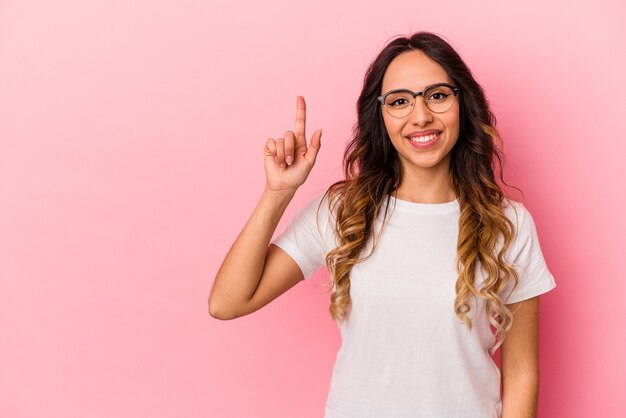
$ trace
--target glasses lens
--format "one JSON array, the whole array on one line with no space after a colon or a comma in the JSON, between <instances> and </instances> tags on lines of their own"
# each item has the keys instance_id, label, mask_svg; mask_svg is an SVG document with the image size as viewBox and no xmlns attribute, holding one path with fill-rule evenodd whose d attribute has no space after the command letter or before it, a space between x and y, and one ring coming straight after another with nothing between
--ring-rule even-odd
<instances>
[{"instance_id":1,"label":"glasses lens","mask_svg":"<svg viewBox=\"0 0 626 418\"><path fill-rule=\"evenodd\" d=\"M426 102L428 108L433 112L437 113L441 113L446 111L450 109L455 100L455 96L451 88L446 86L437 86L427 90L424 95Z\"/></svg>"},{"instance_id":2,"label":"glasses lens","mask_svg":"<svg viewBox=\"0 0 626 418\"><path fill-rule=\"evenodd\" d=\"M413 107L414 98L410 93L406 92L398 92L387 95L385 102L385 107L387 111L391 116L396 117L403 117L409 114Z\"/></svg>"}]
</instances>

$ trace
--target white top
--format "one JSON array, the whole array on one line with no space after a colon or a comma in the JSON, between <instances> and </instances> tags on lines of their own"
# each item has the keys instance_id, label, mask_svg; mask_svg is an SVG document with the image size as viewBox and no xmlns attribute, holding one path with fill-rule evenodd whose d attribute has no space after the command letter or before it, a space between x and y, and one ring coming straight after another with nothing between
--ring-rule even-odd
<instances>
[{"instance_id":1,"label":"white top","mask_svg":"<svg viewBox=\"0 0 626 418\"><path fill-rule=\"evenodd\" d=\"M352 307L346 321L339 324L342 341L336 360L326 405L324 418L497 418L501 417L500 371L488 352L494 340L485 311L484 299L478 298L480 309L476 312L474 299L470 297L472 332L468 330L454 311L456 273L455 264L460 209L458 201L436 204L417 203L396 199L392 195L387 221L375 252L369 259L354 266L350 275L350 292ZM300 267L306 279L311 278L318 268L325 265L325 256L337 243L334 233L334 217L330 220L327 196L321 207L318 227L316 223L316 209L324 193L318 193L292 220L282 234L272 241L290 255ZM547 267L541 251L533 218L521 202L512 201L505 207L505 213L519 232L507 251L506 259L514 264L520 275L520 282L507 303L514 303L545 293L556 287L555 280ZM385 209L379 215L374 233L379 234ZM501 296L508 295L512 286L512 278ZM477 267L476 284L485 277ZM368 255L372 246L371 238L362 255Z\"/></svg>"}]
</instances>

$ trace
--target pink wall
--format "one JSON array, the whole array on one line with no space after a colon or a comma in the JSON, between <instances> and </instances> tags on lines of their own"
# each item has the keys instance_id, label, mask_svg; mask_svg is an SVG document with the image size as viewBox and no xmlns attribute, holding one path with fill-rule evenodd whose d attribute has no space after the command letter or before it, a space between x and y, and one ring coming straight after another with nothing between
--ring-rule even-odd
<instances>
[{"instance_id":1,"label":"pink wall","mask_svg":"<svg viewBox=\"0 0 626 418\"><path fill-rule=\"evenodd\" d=\"M619 1L429 2L305 2L282 1L238 3L191 1L6 1L0 3L0 404L0 416L14 418L73 417L321 417L340 335L327 313L328 296L320 285L327 278L325 270L253 315L224 323L208 316L207 294L221 261L256 205L265 183L261 152L266 140L293 128L296 95L305 95L308 107L308 133L324 128L324 143L313 172L290 206L279 228L315 193L340 177L341 156L355 118L355 103L367 64L392 36L428 29L446 36L460 52L489 96L505 140L507 182L523 189L536 222L546 259L559 288L542 298L540 417L616 417L626 409L623 310L624 202L624 100L626 96L625 7Z\"/></svg>"}]
</instances>

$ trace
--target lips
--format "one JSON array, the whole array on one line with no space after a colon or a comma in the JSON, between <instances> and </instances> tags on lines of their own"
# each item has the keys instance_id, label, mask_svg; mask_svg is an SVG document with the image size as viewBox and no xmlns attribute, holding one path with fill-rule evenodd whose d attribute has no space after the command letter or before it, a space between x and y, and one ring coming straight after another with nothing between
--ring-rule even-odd
<instances>
[{"instance_id":1,"label":"lips","mask_svg":"<svg viewBox=\"0 0 626 418\"><path fill-rule=\"evenodd\" d=\"M428 150L436 147L440 140L441 134L436 131L431 130L429 131L421 131L419 136L414 133L410 134L415 136L413 140L409 137L406 138L412 148L419 150ZM430 134L424 135L422 134L430 132ZM426 141L419 141L423 138Z\"/></svg>"},{"instance_id":2,"label":"lips","mask_svg":"<svg viewBox=\"0 0 626 418\"><path fill-rule=\"evenodd\" d=\"M430 130L419 131L415 131L408 134L405 137L409 139L412 137L417 137L426 136L434 134L437 134L441 132L440 130L428 129Z\"/></svg>"}]
</instances>

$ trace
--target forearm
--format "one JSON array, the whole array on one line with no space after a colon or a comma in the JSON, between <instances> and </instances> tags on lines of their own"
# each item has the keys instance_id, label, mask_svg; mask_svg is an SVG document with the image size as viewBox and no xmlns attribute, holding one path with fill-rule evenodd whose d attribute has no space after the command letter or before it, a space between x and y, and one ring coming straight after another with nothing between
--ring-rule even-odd
<instances>
[{"instance_id":1,"label":"forearm","mask_svg":"<svg viewBox=\"0 0 626 418\"><path fill-rule=\"evenodd\" d=\"M269 243L284 212L294 195L296 191L283 193L271 192L266 189L248 221L226 256L215 278L209 297L209 312L226 314L235 310L249 299L258 285L263 271L267 251Z\"/></svg>"},{"instance_id":2,"label":"forearm","mask_svg":"<svg viewBox=\"0 0 626 418\"><path fill-rule=\"evenodd\" d=\"M537 414L538 396L538 377L527 376L522 378L512 378L503 380L503 403L502 418L536 418Z\"/></svg>"}]
</instances>

